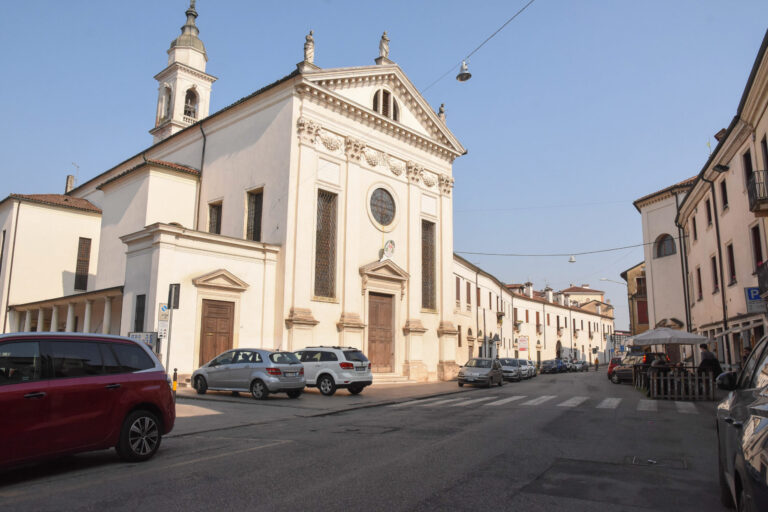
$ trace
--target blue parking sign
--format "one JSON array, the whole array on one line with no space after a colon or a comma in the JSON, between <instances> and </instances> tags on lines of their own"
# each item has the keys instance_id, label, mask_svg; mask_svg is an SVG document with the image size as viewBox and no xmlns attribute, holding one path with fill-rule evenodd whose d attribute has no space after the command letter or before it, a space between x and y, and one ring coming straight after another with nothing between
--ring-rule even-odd
<instances>
[{"instance_id":1,"label":"blue parking sign","mask_svg":"<svg viewBox=\"0 0 768 512\"><path fill-rule=\"evenodd\" d=\"M757 287L744 287L746 303L747 313L762 313L766 312L766 302L760 297L759 288Z\"/></svg>"},{"instance_id":2,"label":"blue parking sign","mask_svg":"<svg viewBox=\"0 0 768 512\"><path fill-rule=\"evenodd\" d=\"M750 288L746 288L746 291L748 300L760 300L759 292L759 288L755 287L748 287Z\"/></svg>"}]
</instances>

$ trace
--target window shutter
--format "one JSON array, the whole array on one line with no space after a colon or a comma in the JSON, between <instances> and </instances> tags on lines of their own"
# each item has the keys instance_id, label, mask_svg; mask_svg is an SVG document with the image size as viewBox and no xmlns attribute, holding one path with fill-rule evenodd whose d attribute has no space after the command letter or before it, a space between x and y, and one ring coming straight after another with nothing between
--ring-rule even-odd
<instances>
[{"instance_id":1,"label":"window shutter","mask_svg":"<svg viewBox=\"0 0 768 512\"><path fill-rule=\"evenodd\" d=\"M263 193L259 191L260 192L248 193L248 218L246 239L254 241L261 241L262 206L263 202Z\"/></svg>"},{"instance_id":2,"label":"window shutter","mask_svg":"<svg viewBox=\"0 0 768 512\"><path fill-rule=\"evenodd\" d=\"M74 289L77 290L87 290L87 284L89 269L91 243L91 239L80 237L79 240L76 267Z\"/></svg>"}]
</instances>

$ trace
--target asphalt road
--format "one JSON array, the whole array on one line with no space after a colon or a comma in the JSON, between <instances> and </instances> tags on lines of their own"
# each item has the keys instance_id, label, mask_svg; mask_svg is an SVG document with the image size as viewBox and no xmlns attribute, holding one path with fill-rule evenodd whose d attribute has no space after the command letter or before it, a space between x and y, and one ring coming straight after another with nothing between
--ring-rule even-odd
<instances>
[{"instance_id":1,"label":"asphalt road","mask_svg":"<svg viewBox=\"0 0 768 512\"><path fill-rule=\"evenodd\" d=\"M685 403L648 401L628 385L612 385L602 372L543 376L493 389L464 389L459 393L379 405L368 403L346 411L337 407L345 393L329 398L310 394L295 401L275 399L264 405L246 398L222 401L179 400L179 429L164 439L159 454L144 464L122 464L111 450L86 454L0 473L0 504L2 510L45 511L93 510L120 511L268 510L272 511L333 510L552 510L585 511L660 510L705 512L719 510L713 402ZM322 410L322 401L332 400L335 407Z\"/></svg>"}]
</instances>

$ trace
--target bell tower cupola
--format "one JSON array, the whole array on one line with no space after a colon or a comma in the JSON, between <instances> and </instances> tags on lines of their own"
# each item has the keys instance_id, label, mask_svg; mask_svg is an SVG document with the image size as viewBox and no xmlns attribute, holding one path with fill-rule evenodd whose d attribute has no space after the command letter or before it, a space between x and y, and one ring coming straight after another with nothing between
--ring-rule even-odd
<instances>
[{"instance_id":1,"label":"bell tower cupola","mask_svg":"<svg viewBox=\"0 0 768 512\"><path fill-rule=\"evenodd\" d=\"M206 73L207 55L204 44L198 37L199 30L196 24L197 12L195 8L195 0L191 0L189 7L186 11L186 23L181 28L181 34L172 41L168 50L168 66L154 77L158 82L158 96L155 125L150 131L156 143L200 120L208 116L211 87L216 78Z\"/></svg>"}]
</instances>

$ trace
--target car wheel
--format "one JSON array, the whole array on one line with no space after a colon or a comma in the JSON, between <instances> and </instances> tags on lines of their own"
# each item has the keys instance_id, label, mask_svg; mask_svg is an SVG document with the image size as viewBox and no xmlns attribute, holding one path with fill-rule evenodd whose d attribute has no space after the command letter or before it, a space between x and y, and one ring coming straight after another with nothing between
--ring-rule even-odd
<instances>
[{"instance_id":1,"label":"car wheel","mask_svg":"<svg viewBox=\"0 0 768 512\"><path fill-rule=\"evenodd\" d=\"M321 393L326 396L332 396L336 390L336 386L334 381L332 377L328 375L324 375L320 377L317 385Z\"/></svg>"},{"instance_id":2,"label":"car wheel","mask_svg":"<svg viewBox=\"0 0 768 512\"><path fill-rule=\"evenodd\" d=\"M292 399L295 399L301 396L302 392L302 390L293 390L287 392L288 397Z\"/></svg>"},{"instance_id":3,"label":"car wheel","mask_svg":"<svg viewBox=\"0 0 768 512\"><path fill-rule=\"evenodd\" d=\"M118 443L115 448L119 456L123 459L130 462L139 462L147 460L153 456L160 446L162 437L160 422L155 414L146 410L135 410L126 417L123 423Z\"/></svg>"},{"instance_id":4,"label":"car wheel","mask_svg":"<svg viewBox=\"0 0 768 512\"><path fill-rule=\"evenodd\" d=\"M462 382L458 382L458 386L461 387L465 386L464 385L464 383Z\"/></svg>"},{"instance_id":5,"label":"car wheel","mask_svg":"<svg viewBox=\"0 0 768 512\"><path fill-rule=\"evenodd\" d=\"M365 386L354 385L356 386L350 386L348 389L349 392L354 395L360 394L363 390Z\"/></svg>"},{"instance_id":6,"label":"car wheel","mask_svg":"<svg viewBox=\"0 0 768 512\"><path fill-rule=\"evenodd\" d=\"M257 400L266 400L269 394L269 391L265 384L260 380L254 380L251 385L250 390L252 397Z\"/></svg>"},{"instance_id":7,"label":"car wheel","mask_svg":"<svg viewBox=\"0 0 768 512\"><path fill-rule=\"evenodd\" d=\"M618 375L619 374L613 373L611 377L611 381L615 384L619 384L620 383L620 379Z\"/></svg>"},{"instance_id":8,"label":"car wheel","mask_svg":"<svg viewBox=\"0 0 768 512\"><path fill-rule=\"evenodd\" d=\"M195 386L194 386L197 393L197 394L201 395L206 393L208 388L207 383L204 377L200 376L198 376L195 380Z\"/></svg>"}]
</instances>

